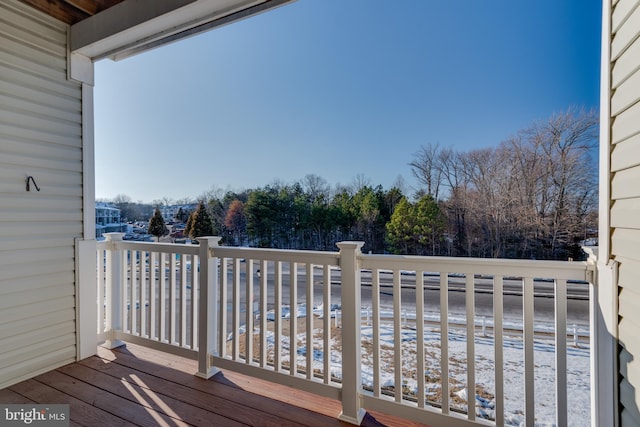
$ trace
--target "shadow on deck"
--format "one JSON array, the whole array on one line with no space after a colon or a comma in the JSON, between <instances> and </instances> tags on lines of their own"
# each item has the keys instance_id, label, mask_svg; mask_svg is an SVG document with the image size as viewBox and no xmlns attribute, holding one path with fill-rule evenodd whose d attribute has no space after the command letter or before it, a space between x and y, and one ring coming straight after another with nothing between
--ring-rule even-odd
<instances>
[{"instance_id":1,"label":"shadow on deck","mask_svg":"<svg viewBox=\"0 0 640 427\"><path fill-rule=\"evenodd\" d=\"M197 368L196 362L128 343L127 347L110 350L100 348L97 355L43 374L0 391L0 403L70 404L71 425L98 426L136 425L143 426L177 426L186 425L209 426L350 426L336 419L342 407L337 401L225 370L209 380L200 379L193 375ZM362 426L417 426L421 424L376 412L368 412L363 421Z\"/></svg>"}]
</instances>

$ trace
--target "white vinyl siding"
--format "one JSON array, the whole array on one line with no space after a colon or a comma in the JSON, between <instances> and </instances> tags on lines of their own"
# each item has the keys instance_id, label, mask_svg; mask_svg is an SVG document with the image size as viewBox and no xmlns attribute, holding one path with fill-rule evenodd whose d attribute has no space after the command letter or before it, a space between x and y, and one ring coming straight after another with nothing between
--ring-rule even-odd
<instances>
[{"instance_id":1,"label":"white vinyl siding","mask_svg":"<svg viewBox=\"0 0 640 427\"><path fill-rule=\"evenodd\" d=\"M3 0L0 4L0 237L0 366L0 388L74 361L76 357L75 284L74 238L82 237L82 118L81 84L67 80L67 25L47 16L16 0ZM41 191L31 184L31 191L26 191L26 176L33 176Z\"/></svg>"},{"instance_id":2,"label":"white vinyl siding","mask_svg":"<svg viewBox=\"0 0 640 427\"><path fill-rule=\"evenodd\" d=\"M615 145L611 154L611 170L614 172L640 165L640 134L639 134Z\"/></svg>"},{"instance_id":3,"label":"white vinyl siding","mask_svg":"<svg viewBox=\"0 0 640 427\"><path fill-rule=\"evenodd\" d=\"M619 263L618 293L619 321L618 327L620 380L619 387L621 408L620 421L622 427L640 427L640 347L640 305L640 0L621 0L613 3L611 25L612 30L611 49L611 173L611 254Z\"/></svg>"}]
</instances>

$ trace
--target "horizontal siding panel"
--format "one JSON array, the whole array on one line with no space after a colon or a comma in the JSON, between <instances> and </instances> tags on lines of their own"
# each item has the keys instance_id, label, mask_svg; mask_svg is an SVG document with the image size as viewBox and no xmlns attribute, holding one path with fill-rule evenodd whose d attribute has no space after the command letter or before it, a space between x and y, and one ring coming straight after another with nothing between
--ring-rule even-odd
<instances>
[{"instance_id":1,"label":"horizontal siding panel","mask_svg":"<svg viewBox=\"0 0 640 427\"><path fill-rule=\"evenodd\" d=\"M24 44L19 41L12 38L5 37L0 32L0 39L3 41L0 45L0 50L9 54L15 59L11 62L17 65L22 64L21 67L36 73L49 76L53 79L65 80L67 72L66 66L67 66L66 58L53 55L43 51Z\"/></svg>"},{"instance_id":2,"label":"horizontal siding panel","mask_svg":"<svg viewBox=\"0 0 640 427\"><path fill-rule=\"evenodd\" d=\"M15 279L30 278L35 281L39 281L43 283L47 283L47 275L65 272L74 270L74 263L54 262L49 262L47 259L36 264L35 262L24 264L2 265L0 269L0 283L5 280L8 281Z\"/></svg>"},{"instance_id":3,"label":"horizontal siding panel","mask_svg":"<svg viewBox=\"0 0 640 427\"><path fill-rule=\"evenodd\" d=\"M0 86L0 91L18 98L41 103L51 107L58 107L67 111L76 112L80 110L78 100L81 96L81 88L72 82L53 79L26 71L13 65L0 61L0 72L6 77Z\"/></svg>"},{"instance_id":4,"label":"horizontal siding panel","mask_svg":"<svg viewBox=\"0 0 640 427\"><path fill-rule=\"evenodd\" d=\"M33 20L33 12L28 10L18 8L13 5L6 2L0 3L0 20L6 21L6 24L16 28L25 31L25 29L30 27ZM39 26L37 35L46 41L62 46L66 46L66 29L65 24L61 23L57 25L44 24Z\"/></svg>"},{"instance_id":5,"label":"horizontal siding panel","mask_svg":"<svg viewBox=\"0 0 640 427\"><path fill-rule=\"evenodd\" d=\"M48 219L53 222L60 221L65 221L69 222L74 221L82 221L82 211L75 211L71 209L52 211L34 211L30 209L13 209L11 210L4 210L0 211L0 221L16 221L17 219L21 219L25 221L45 221Z\"/></svg>"},{"instance_id":6,"label":"horizontal siding panel","mask_svg":"<svg viewBox=\"0 0 640 427\"><path fill-rule=\"evenodd\" d=\"M4 294L2 300L0 303L0 308L5 309L13 307L27 306L34 303L51 299L63 296L74 296L75 288L71 283L63 286L51 286L39 289L18 291L13 293Z\"/></svg>"},{"instance_id":7,"label":"horizontal siding panel","mask_svg":"<svg viewBox=\"0 0 640 427\"><path fill-rule=\"evenodd\" d=\"M68 318L71 319L75 318L75 304L74 297L63 297L32 304L29 310L25 310L24 307L12 308L7 309L0 313L0 323L11 320L16 321L28 319L35 313L43 314L59 312L66 309Z\"/></svg>"},{"instance_id":8,"label":"horizontal siding panel","mask_svg":"<svg viewBox=\"0 0 640 427\"><path fill-rule=\"evenodd\" d=\"M60 32L44 29L42 34L35 33L20 26L19 22L13 22L11 19L16 17L12 14L4 14L0 16L0 37L5 37L12 38L22 43L47 54L53 55L57 57L64 57L66 54L66 39L59 40L64 36Z\"/></svg>"},{"instance_id":9,"label":"horizontal siding panel","mask_svg":"<svg viewBox=\"0 0 640 427\"><path fill-rule=\"evenodd\" d=\"M611 209L611 227L630 228L640 229L640 199L636 198L631 199L616 200Z\"/></svg>"},{"instance_id":10,"label":"horizontal siding panel","mask_svg":"<svg viewBox=\"0 0 640 427\"><path fill-rule=\"evenodd\" d=\"M19 98L3 94L0 90L0 105L10 105L13 110L23 114L30 114L34 117L40 117L46 120L61 120L65 122L78 124L82 123L82 115L79 110L70 112L59 108L52 107L33 101L25 101Z\"/></svg>"},{"instance_id":11,"label":"horizontal siding panel","mask_svg":"<svg viewBox=\"0 0 640 427\"><path fill-rule=\"evenodd\" d=\"M36 181L42 192L38 193L31 185L31 193L25 193L31 196L33 193L39 194L46 194L58 196L75 197L82 197L82 189L79 184L74 185L60 184L52 184L50 183L42 187L41 182L36 173ZM0 193L14 193L18 191L26 189L26 178L33 169L25 168L24 172L13 177L5 182L0 182ZM46 221L43 215L35 213L28 221ZM17 218L7 217L1 220L13 221ZM4 167L0 162L0 168Z\"/></svg>"},{"instance_id":12,"label":"horizontal siding panel","mask_svg":"<svg viewBox=\"0 0 640 427\"><path fill-rule=\"evenodd\" d=\"M80 148L81 144L81 139L47 133L42 131L29 128L20 128L10 125L5 125L0 120L0 140L5 136L9 138L25 138L34 141L56 144Z\"/></svg>"},{"instance_id":13,"label":"horizontal siding panel","mask_svg":"<svg viewBox=\"0 0 640 427\"><path fill-rule=\"evenodd\" d=\"M640 100L640 71L637 71L621 84L619 88L615 90L611 99L611 111L612 115L617 115Z\"/></svg>"},{"instance_id":14,"label":"horizontal siding panel","mask_svg":"<svg viewBox=\"0 0 640 427\"><path fill-rule=\"evenodd\" d=\"M82 176L81 172L62 170L48 169L36 166L32 164L19 165L15 165L11 163L5 164L4 159L0 160L3 169L0 172L0 182L4 181L9 182L15 179L19 179L22 184L19 188L14 188L11 195L2 195L0 192L0 204L7 201L4 197L14 197L15 193L19 193L24 194L24 204L19 206L26 206L41 207L45 202L50 204L51 207L59 206L63 208L67 207L70 201L68 199L62 200L54 197L69 193L63 190L59 194L53 191L54 187L62 189L70 187L75 187L82 181ZM26 180L29 175L34 177L40 189L40 193L31 185L31 191L35 191L37 194L30 194L26 192L27 187ZM46 187L50 191L43 192ZM28 196L38 196L37 198Z\"/></svg>"},{"instance_id":15,"label":"horizontal siding panel","mask_svg":"<svg viewBox=\"0 0 640 427\"><path fill-rule=\"evenodd\" d=\"M44 276L40 280L36 280L32 277L25 277L2 282L0 280L0 297L6 294L23 291L27 292L48 287L63 286L67 286L74 281L74 273L70 271L62 271L64 272L51 273ZM0 331L0 337L2 334Z\"/></svg>"},{"instance_id":16,"label":"horizontal siding panel","mask_svg":"<svg viewBox=\"0 0 640 427\"><path fill-rule=\"evenodd\" d=\"M43 238L47 236L56 237L64 237L80 236L82 232L82 228L81 224L73 223L52 223L47 221L39 222L19 222L21 221L11 222L0 222L0 235L6 238L24 237L28 235L30 231L38 238Z\"/></svg>"},{"instance_id":17,"label":"horizontal siding panel","mask_svg":"<svg viewBox=\"0 0 640 427\"><path fill-rule=\"evenodd\" d=\"M45 237L27 235L23 237L12 237L8 238L4 237L0 243L0 254L2 251L19 250L38 248L55 248L68 246L75 241L73 237L67 236L43 236Z\"/></svg>"},{"instance_id":18,"label":"horizontal siding panel","mask_svg":"<svg viewBox=\"0 0 640 427\"><path fill-rule=\"evenodd\" d=\"M82 188L79 184L82 174L75 172L69 172L37 168L31 165L17 166L8 167L0 162L3 169L0 173L0 203L13 196L3 196L2 192L14 195L21 192L25 196L17 203L8 205L7 211L22 209L26 207L42 208L45 202L49 202L52 211L60 210L64 212L79 205L80 201L76 204L74 198L82 197ZM31 192L26 192L27 184L27 176L33 176L40 190L39 192L31 181L29 185ZM66 198L59 197L64 195ZM0 213L0 222L2 217Z\"/></svg>"},{"instance_id":19,"label":"horizontal siding panel","mask_svg":"<svg viewBox=\"0 0 640 427\"><path fill-rule=\"evenodd\" d=\"M611 157L611 169L613 173L621 170L640 165L640 133L628 139L613 146Z\"/></svg>"},{"instance_id":20,"label":"horizontal siding panel","mask_svg":"<svg viewBox=\"0 0 640 427\"><path fill-rule=\"evenodd\" d=\"M617 32L627 19L634 11L640 4L640 1L636 0L620 0L613 10L612 15L612 23L611 25L613 33Z\"/></svg>"},{"instance_id":21,"label":"horizontal siding panel","mask_svg":"<svg viewBox=\"0 0 640 427\"><path fill-rule=\"evenodd\" d=\"M18 110L3 108L0 104L0 123L25 129L36 129L51 134L57 134L72 139L79 139L81 136L81 128L77 123L65 121L57 120L44 116L33 114L27 111Z\"/></svg>"},{"instance_id":22,"label":"horizontal siding panel","mask_svg":"<svg viewBox=\"0 0 640 427\"><path fill-rule=\"evenodd\" d=\"M640 399L640 395L630 383L624 378L620 383L620 400L624 407L623 415L625 411L631 419L626 421L631 423L630 425L634 427L638 425L636 420L640 420Z\"/></svg>"},{"instance_id":23,"label":"horizontal siding panel","mask_svg":"<svg viewBox=\"0 0 640 427\"><path fill-rule=\"evenodd\" d=\"M82 200L79 198L59 197L53 196L42 192L36 193L36 197L25 197L20 195L8 194L0 194L0 205L10 206L6 211L12 211L17 210L21 211L25 209L32 210L38 210L49 209L54 212L66 213L71 211L74 212L82 209Z\"/></svg>"},{"instance_id":24,"label":"horizontal siding panel","mask_svg":"<svg viewBox=\"0 0 640 427\"><path fill-rule=\"evenodd\" d=\"M58 247L56 248L38 248L21 250L4 251L1 253L0 266L9 266L22 264L24 268L29 265L43 261L54 262L69 262L73 264L73 260L74 252L73 247ZM0 271L0 277L2 277L2 273Z\"/></svg>"},{"instance_id":25,"label":"horizontal siding panel","mask_svg":"<svg viewBox=\"0 0 640 427\"><path fill-rule=\"evenodd\" d=\"M623 317L619 322L618 335L619 342L630 355L636 360L640 360L640 340L638 340L638 328L639 326L628 319Z\"/></svg>"},{"instance_id":26,"label":"horizontal siding panel","mask_svg":"<svg viewBox=\"0 0 640 427\"><path fill-rule=\"evenodd\" d=\"M629 318L622 317L618 327L619 337L619 342L623 349L621 353L626 357L619 362L626 361L625 366L620 366L620 371L622 375L620 386L620 398L621 402L629 413L637 417L640 413L638 409L640 401L640 394L633 392L634 384L638 384L635 380L636 373L640 364L640 342L638 339L638 325L632 322Z\"/></svg>"},{"instance_id":27,"label":"horizontal siding panel","mask_svg":"<svg viewBox=\"0 0 640 427\"><path fill-rule=\"evenodd\" d=\"M22 361L28 359L53 351L62 350L68 348L74 348L75 344L75 333L63 335L57 335L51 338L37 342L33 342L29 345L21 347L20 349L3 352L0 349L0 369L4 369Z\"/></svg>"},{"instance_id":28,"label":"horizontal siding panel","mask_svg":"<svg viewBox=\"0 0 640 427\"><path fill-rule=\"evenodd\" d=\"M0 105L11 105L11 108L24 113L25 112L50 120L61 120L67 122L74 123L77 125L82 123L82 116L80 110L68 111L59 106L49 105L32 100L26 100L3 93L0 88ZM0 68L0 72L2 72L1 67Z\"/></svg>"},{"instance_id":29,"label":"horizontal siding panel","mask_svg":"<svg viewBox=\"0 0 640 427\"><path fill-rule=\"evenodd\" d=\"M628 198L635 198L640 197L640 173L640 166L635 167L622 170L615 173L612 179L612 187L611 196L613 200L616 200Z\"/></svg>"},{"instance_id":30,"label":"horizontal siding panel","mask_svg":"<svg viewBox=\"0 0 640 427\"><path fill-rule=\"evenodd\" d=\"M616 88L632 74L640 68L640 63L637 59L640 55L640 38L637 38L629 47L622 56L618 58L612 68L612 88Z\"/></svg>"},{"instance_id":31,"label":"horizontal siding panel","mask_svg":"<svg viewBox=\"0 0 640 427\"><path fill-rule=\"evenodd\" d=\"M611 46L611 55L613 59L617 59L624 51L628 47L633 43L640 33L640 8L636 8L614 35Z\"/></svg>"},{"instance_id":32,"label":"horizontal siding panel","mask_svg":"<svg viewBox=\"0 0 640 427\"><path fill-rule=\"evenodd\" d=\"M640 261L631 259L623 256L617 255L616 259L619 263L618 277L619 285L630 289L639 294L640 294Z\"/></svg>"},{"instance_id":33,"label":"horizontal siding panel","mask_svg":"<svg viewBox=\"0 0 640 427\"><path fill-rule=\"evenodd\" d=\"M44 325L54 325L70 321L69 310L68 308L62 310L46 313L35 314L28 318L15 321L11 321L6 323L0 323L0 336L10 337L11 336L25 334L38 329Z\"/></svg>"},{"instance_id":34,"label":"horizontal siding panel","mask_svg":"<svg viewBox=\"0 0 640 427\"><path fill-rule=\"evenodd\" d=\"M640 251L638 247L638 242L640 242L640 230L617 228L613 230L612 235L611 251L614 256L620 256L631 259L635 261L640 261Z\"/></svg>"},{"instance_id":35,"label":"horizontal siding panel","mask_svg":"<svg viewBox=\"0 0 640 427\"><path fill-rule=\"evenodd\" d=\"M47 326L32 330L28 332L18 335L14 335L5 337L0 334L0 348L15 348L20 342L20 340L24 339L30 342L37 342L45 340L57 334L64 335L74 334L75 328L75 320L68 320L57 324L47 324Z\"/></svg>"},{"instance_id":36,"label":"horizontal siding panel","mask_svg":"<svg viewBox=\"0 0 640 427\"><path fill-rule=\"evenodd\" d=\"M632 384L640 384L640 362L636 361L634 362L632 355L624 350L622 350L620 357L620 371L623 376Z\"/></svg>"},{"instance_id":37,"label":"horizontal siding panel","mask_svg":"<svg viewBox=\"0 0 640 427\"><path fill-rule=\"evenodd\" d=\"M619 315L623 317L627 322L632 324L636 331L640 331L640 293L636 292L638 288L638 284L630 284L630 286L624 288L620 291L619 300Z\"/></svg>"},{"instance_id":38,"label":"horizontal siding panel","mask_svg":"<svg viewBox=\"0 0 640 427\"><path fill-rule=\"evenodd\" d=\"M63 40L66 39L66 34L67 24L52 18L44 13L34 9L30 6L20 1L12 0L5 0L1 3L1 7L9 13L10 12L15 14L15 16L22 16L27 19L24 25L31 25L36 24L39 30L37 31L48 32L50 29L61 33L65 36Z\"/></svg>"},{"instance_id":39,"label":"horizontal siding panel","mask_svg":"<svg viewBox=\"0 0 640 427\"><path fill-rule=\"evenodd\" d=\"M53 157L48 159L31 156L25 153L15 154L7 150L7 152L3 152L2 163L12 164L14 165L31 168L45 168L60 171L68 171L78 173L82 173L82 164L77 160ZM72 157L78 157L81 153L76 152L72 153ZM53 150L44 150L47 151L55 151Z\"/></svg>"},{"instance_id":40,"label":"horizontal siding panel","mask_svg":"<svg viewBox=\"0 0 640 427\"><path fill-rule=\"evenodd\" d=\"M76 360L76 351L74 346L62 348L56 351L48 351L27 360L22 360L18 363L6 368L0 369L0 389L5 388L11 385L44 373L73 362ZM12 378L9 380L3 380L3 378Z\"/></svg>"},{"instance_id":41,"label":"horizontal siding panel","mask_svg":"<svg viewBox=\"0 0 640 427\"><path fill-rule=\"evenodd\" d=\"M78 172L82 172L82 152L78 147L54 144L50 144L23 138L3 136L2 140L3 156L5 155L22 156L26 156L32 159L27 164L33 167L46 168L50 167L48 162L52 162L56 165L60 163L61 167L55 166L51 168L69 171Z\"/></svg>"},{"instance_id":42,"label":"horizontal siding panel","mask_svg":"<svg viewBox=\"0 0 640 427\"><path fill-rule=\"evenodd\" d=\"M640 105L638 103L621 113L613 119L612 130L612 139L613 143L618 143L624 140L640 133Z\"/></svg>"}]
</instances>

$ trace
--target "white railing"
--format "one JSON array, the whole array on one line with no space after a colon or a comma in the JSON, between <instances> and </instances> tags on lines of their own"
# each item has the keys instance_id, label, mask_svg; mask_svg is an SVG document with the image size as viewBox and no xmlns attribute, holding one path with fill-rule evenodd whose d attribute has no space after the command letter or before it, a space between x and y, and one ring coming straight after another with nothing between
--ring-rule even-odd
<instances>
[{"instance_id":1,"label":"white railing","mask_svg":"<svg viewBox=\"0 0 640 427\"><path fill-rule=\"evenodd\" d=\"M360 255L360 268L371 270L372 301L373 369L374 377L371 395L363 396L364 407L383 408L388 412L407 415L407 404L433 413L432 407L439 407L436 416L447 415L460 420L459 412L465 413L467 421L476 421L476 410L467 410L468 398L462 398L456 405L452 401L451 381L454 376L450 366L452 357L449 353L449 342L452 326L461 330L457 333L467 342L462 361L458 355L456 362L462 362L467 379L456 387L465 391L476 390L476 343L479 323L476 314L476 294L490 293L493 312L492 322L494 362L493 417L488 417L497 425L505 425L505 382L504 335L505 329L503 311L504 306L505 282L509 282L511 294L519 291L522 307L522 323L508 326L512 334L514 328L521 332L523 352L524 394L523 411L525 426L533 425L536 418L535 407L534 341L537 335L550 335L555 341L555 425L567 426L567 332L567 281L586 281L588 273L586 262L570 262L400 256ZM440 356L438 361L440 382L440 399L427 399L425 376L414 373L426 371L425 357L425 322L416 322L415 346L416 364L412 378L417 384L415 396L398 393L395 388L391 393L395 404L403 404L400 410L387 399L381 390L380 372L381 314L380 304L381 286L381 274L392 275L393 331L402 331L402 287L415 287L415 298L410 302L415 304L415 319L425 319L424 307L426 279L438 283ZM536 327L534 319L534 292L554 299L552 334L548 332L549 328ZM449 306L449 297L454 287L456 292L464 292L464 323L452 322ZM403 384L406 380L402 369L397 369L403 359L402 343L396 332L393 342L394 384ZM588 296L587 284L583 283L583 295ZM485 282L482 290L479 282Z\"/></svg>"},{"instance_id":2,"label":"white railing","mask_svg":"<svg viewBox=\"0 0 640 427\"><path fill-rule=\"evenodd\" d=\"M98 246L99 311L99 335L113 347L123 339L199 360L198 376L208 378L222 367L343 401L341 419L358 425L366 409L376 409L421 422L450 425L505 424L514 420L505 420L505 367L513 361L505 359L505 333L509 342L522 342L522 423L532 426L536 417L536 383L535 346L541 340L553 340L555 355L554 381L556 425L567 425L569 406L567 400L567 335L573 328L567 328L567 282L583 281L570 287L587 289L589 273L586 262L563 262L375 255L361 254L362 242L340 242L340 252L292 251L218 246L219 238L200 238L200 246L125 242L115 232ZM479 364L479 345L492 345L492 389L477 379L488 377ZM534 314L535 297L553 300L552 325L545 325ZM505 297L510 311L515 299L521 312L520 321L504 323ZM490 399L494 408L487 412L473 403ZM483 306L482 318L476 313L481 299ZM465 395L473 395L469 411ZM462 348L454 340L467 342Z\"/></svg>"},{"instance_id":3,"label":"white railing","mask_svg":"<svg viewBox=\"0 0 640 427\"><path fill-rule=\"evenodd\" d=\"M199 246L122 241L123 233L107 233L106 241L98 242L98 300L104 303L98 305L98 335L112 346L117 346L123 341L135 342L191 358L198 357L198 324Z\"/></svg>"}]
</instances>

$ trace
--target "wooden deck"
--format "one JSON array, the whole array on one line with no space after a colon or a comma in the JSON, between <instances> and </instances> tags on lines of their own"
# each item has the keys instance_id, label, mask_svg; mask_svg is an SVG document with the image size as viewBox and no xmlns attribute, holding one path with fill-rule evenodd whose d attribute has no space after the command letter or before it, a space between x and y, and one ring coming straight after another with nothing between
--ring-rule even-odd
<instances>
[{"instance_id":1,"label":"wooden deck","mask_svg":"<svg viewBox=\"0 0 640 427\"><path fill-rule=\"evenodd\" d=\"M119 426L123 425L156 426L160 425L173 426L193 425L200 426L350 426L336 419L341 410L339 402L275 384L227 371L222 372L207 381L193 376L197 362L129 344L125 347L113 350L100 349L98 355L43 374L0 391L0 403L70 403L71 425L98 426ZM418 426L419 424L380 413L369 412L363 422L363 426Z\"/></svg>"}]
</instances>

